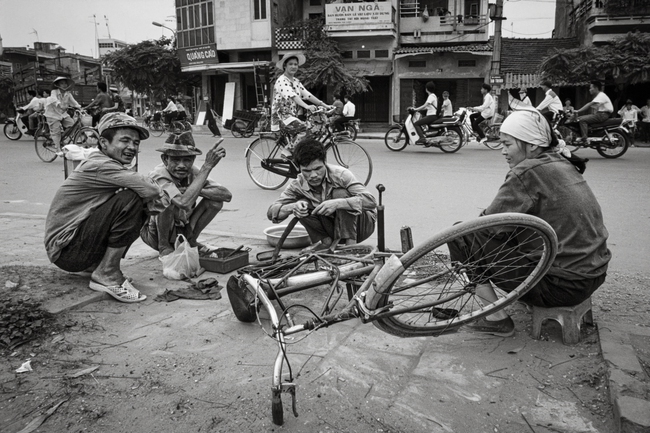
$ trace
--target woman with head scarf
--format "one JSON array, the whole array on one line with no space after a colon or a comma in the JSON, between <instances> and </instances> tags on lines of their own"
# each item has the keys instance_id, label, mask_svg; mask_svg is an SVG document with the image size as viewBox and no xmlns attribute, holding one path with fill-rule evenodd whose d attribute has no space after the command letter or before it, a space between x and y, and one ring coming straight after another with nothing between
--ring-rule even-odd
<instances>
[{"instance_id":1,"label":"woman with head scarf","mask_svg":"<svg viewBox=\"0 0 650 433\"><path fill-rule=\"evenodd\" d=\"M487 215L511 212L529 214L543 219L555 230L558 240L558 252L548 273L529 291L520 299L528 304L545 308L576 305L587 299L604 281L611 254L607 247L606 241L608 234L603 222L602 212L595 196L581 174L567 158L555 151L556 141L547 121L536 109L530 107L514 111L501 125L502 152L510 169L495 198L481 215ZM502 336L514 335L514 321L502 310L468 326L476 331ZM490 277L476 288L480 297L490 302L497 299L492 284L507 292L514 288L511 282L518 279L517 268ZM462 261L475 252L487 257L501 246L495 240L488 241L477 236L466 240L468 245L479 245L477 251L463 252L451 245L452 254ZM515 251L512 258L518 261L527 261L523 253Z\"/></svg>"}]
</instances>

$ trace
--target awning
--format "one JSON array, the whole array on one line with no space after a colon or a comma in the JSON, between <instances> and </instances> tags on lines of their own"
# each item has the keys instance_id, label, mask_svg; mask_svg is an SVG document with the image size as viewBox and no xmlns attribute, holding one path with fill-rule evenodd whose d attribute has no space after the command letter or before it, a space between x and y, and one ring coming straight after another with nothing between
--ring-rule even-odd
<instances>
[{"instance_id":1,"label":"awning","mask_svg":"<svg viewBox=\"0 0 650 433\"><path fill-rule=\"evenodd\" d=\"M356 76L387 76L393 74L393 66L392 61L384 61L367 59L369 60L363 61L359 60L350 62L344 62L346 68L352 72Z\"/></svg>"},{"instance_id":2,"label":"awning","mask_svg":"<svg viewBox=\"0 0 650 433\"><path fill-rule=\"evenodd\" d=\"M395 59L411 56L415 56L425 54L431 54L444 52L461 53L467 53L475 55L485 55L492 56L492 45L485 43L481 44L459 45L438 46L430 47L403 47L395 50L394 55Z\"/></svg>"}]
</instances>

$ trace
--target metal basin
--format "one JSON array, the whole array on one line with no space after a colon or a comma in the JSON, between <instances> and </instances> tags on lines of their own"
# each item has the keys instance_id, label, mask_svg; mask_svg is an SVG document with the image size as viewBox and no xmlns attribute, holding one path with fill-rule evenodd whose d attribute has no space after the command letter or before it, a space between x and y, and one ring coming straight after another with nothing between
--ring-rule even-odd
<instances>
[{"instance_id":1,"label":"metal basin","mask_svg":"<svg viewBox=\"0 0 650 433\"><path fill-rule=\"evenodd\" d=\"M301 225L297 224L285 240L282 246L283 249L288 249L303 248L311 245L311 240L305 228ZM271 246L276 247L287 225L275 225L265 229L264 234L266 235L267 243Z\"/></svg>"}]
</instances>

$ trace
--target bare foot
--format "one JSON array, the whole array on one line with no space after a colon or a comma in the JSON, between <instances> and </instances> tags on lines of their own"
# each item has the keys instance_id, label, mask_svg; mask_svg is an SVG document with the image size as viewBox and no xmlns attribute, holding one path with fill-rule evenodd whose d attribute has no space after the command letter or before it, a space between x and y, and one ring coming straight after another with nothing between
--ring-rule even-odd
<instances>
[{"instance_id":1,"label":"bare foot","mask_svg":"<svg viewBox=\"0 0 650 433\"><path fill-rule=\"evenodd\" d=\"M107 274L102 272L96 269L91 275L91 280L97 283L107 286L113 286L117 285L118 286L123 283L125 279L120 270L116 273Z\"/></svg>"}]
</instances>

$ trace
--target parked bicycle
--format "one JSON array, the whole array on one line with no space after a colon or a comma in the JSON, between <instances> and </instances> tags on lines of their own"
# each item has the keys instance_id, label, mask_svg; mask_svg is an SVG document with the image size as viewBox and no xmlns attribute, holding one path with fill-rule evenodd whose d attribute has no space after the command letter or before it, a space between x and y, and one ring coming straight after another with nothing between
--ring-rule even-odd
<instances>
[{"instance_id":1,"label":"parked bicycle","mask_svg":"<svg viewBox=\"0 0 650 433\"><path fill-rule=\"evenodd\" d=\"M88 124L84 125L83 122L87 122L90 117L83 109L76 109L73 116L74 124L70 127L64 130L61 137L61 147L70 144L75 144L82 147L89 147L98 145L100 136L96 129L92 127ZM43 161L48 163L53 161L57 158L59 149L57 149L51 138L49 127L44 115L39 115L39 126L34 135L35 149L38 157Z\"/></svg>"},{"instance_id":2,"label":"parked bicycle","mask_svg":"<svg viewBox=\"0 0 650 433\"><path fill-rule=\"evenodd\" d=\"M290 157L287 149L291 148L295 139L282 129L277 133L261 133L260 137L251 142L245 152L246 165L248 173L255 184L264 189L274 190L280 188L291 178L296 178L299 170ZM358 179L366 185L368 184L372 175L373 165L370 155L361 145L350 139L346 131L339 133L333 132L322 109L308 115L308 123L311 127L310 132L325 146L328 162L350 169Z\"/></svg>"},{"instance_id":3,"label":"parked bicycle","mask_svg":"<svg viewBox=\"0 0 650 433\"><path fill-rule=\"evenodd\" d=\"M185 131L191 131L191 124L186 120L178 121L180 120L173 120L170 124L165 123L160 112L156 112L152 118L149 122L148 127L151 135L157 137L161 136L164 133L179 133Z\"/></svg>"},{"instance_id":4,"label":"parked bicycle","mask_svg":"<svg viewBox=\"0 0 650 433\"><path fill-rule=\"evenodd\" d=\"M461 326L496 312L513 303L537 283L549 269L557 251L557 238L552 228L540 218L522 214L505 213L481 217L455 225L437 234L405 253L386 252L364 245L345 247L333 252L310 253L286 258L278 257L279 246L270 261L245 268L228 282L227 289L232 308L239 321L248 322L270 323L266 332L279 345L273 368L271 408L273 423L282 426L284 419L282 393L291 394L293 413L297 416L295 396L296 387L287 351L287 337L304 332L310 333L346 320L359 319L364 323L371 322L382 331L401 337L437 336L456 330ZM474 235L484 237L489 244L493 240L503 247L488 259L475 257L461 263L451 260L449 245ZM515 290L505 292L496 287L497 298L493 303L479 298L475 289L477 284L501 276L504 269L522 268L516 272L522 276L508 282ZM323 299L320 310L302 305L289 305L287 297L291 294L319 287L322 292L310 293L309 300ZM342 309L336 306L345 292L349 301ZM259 313L263 307L269 319L261 319ZM512 256L526 256L529 260L517 261ZM288 378L282 374L285 363L288 369ZM284 238L289 234L285 229Z\"/></svg>"},{"instance_id":5,"label":"parked bicycle","mask_svg":"<svg viewBox=\"0 0 650 433\"><path fill-rule=\"evenodd\" d=\"M482 128L486 138L485 146L491 149L496 150L500 149L502 145L500 141L500 129L502 122L492 122L492 118L480 123L478 126ZM458 115L463 115L464 119L462 125L462 129L464 137L464 144L468 143L473 140L480 141L480 137L473 130L469 116L471 109L462 107L455 113Z\"/></svg>"}]
</instances>

